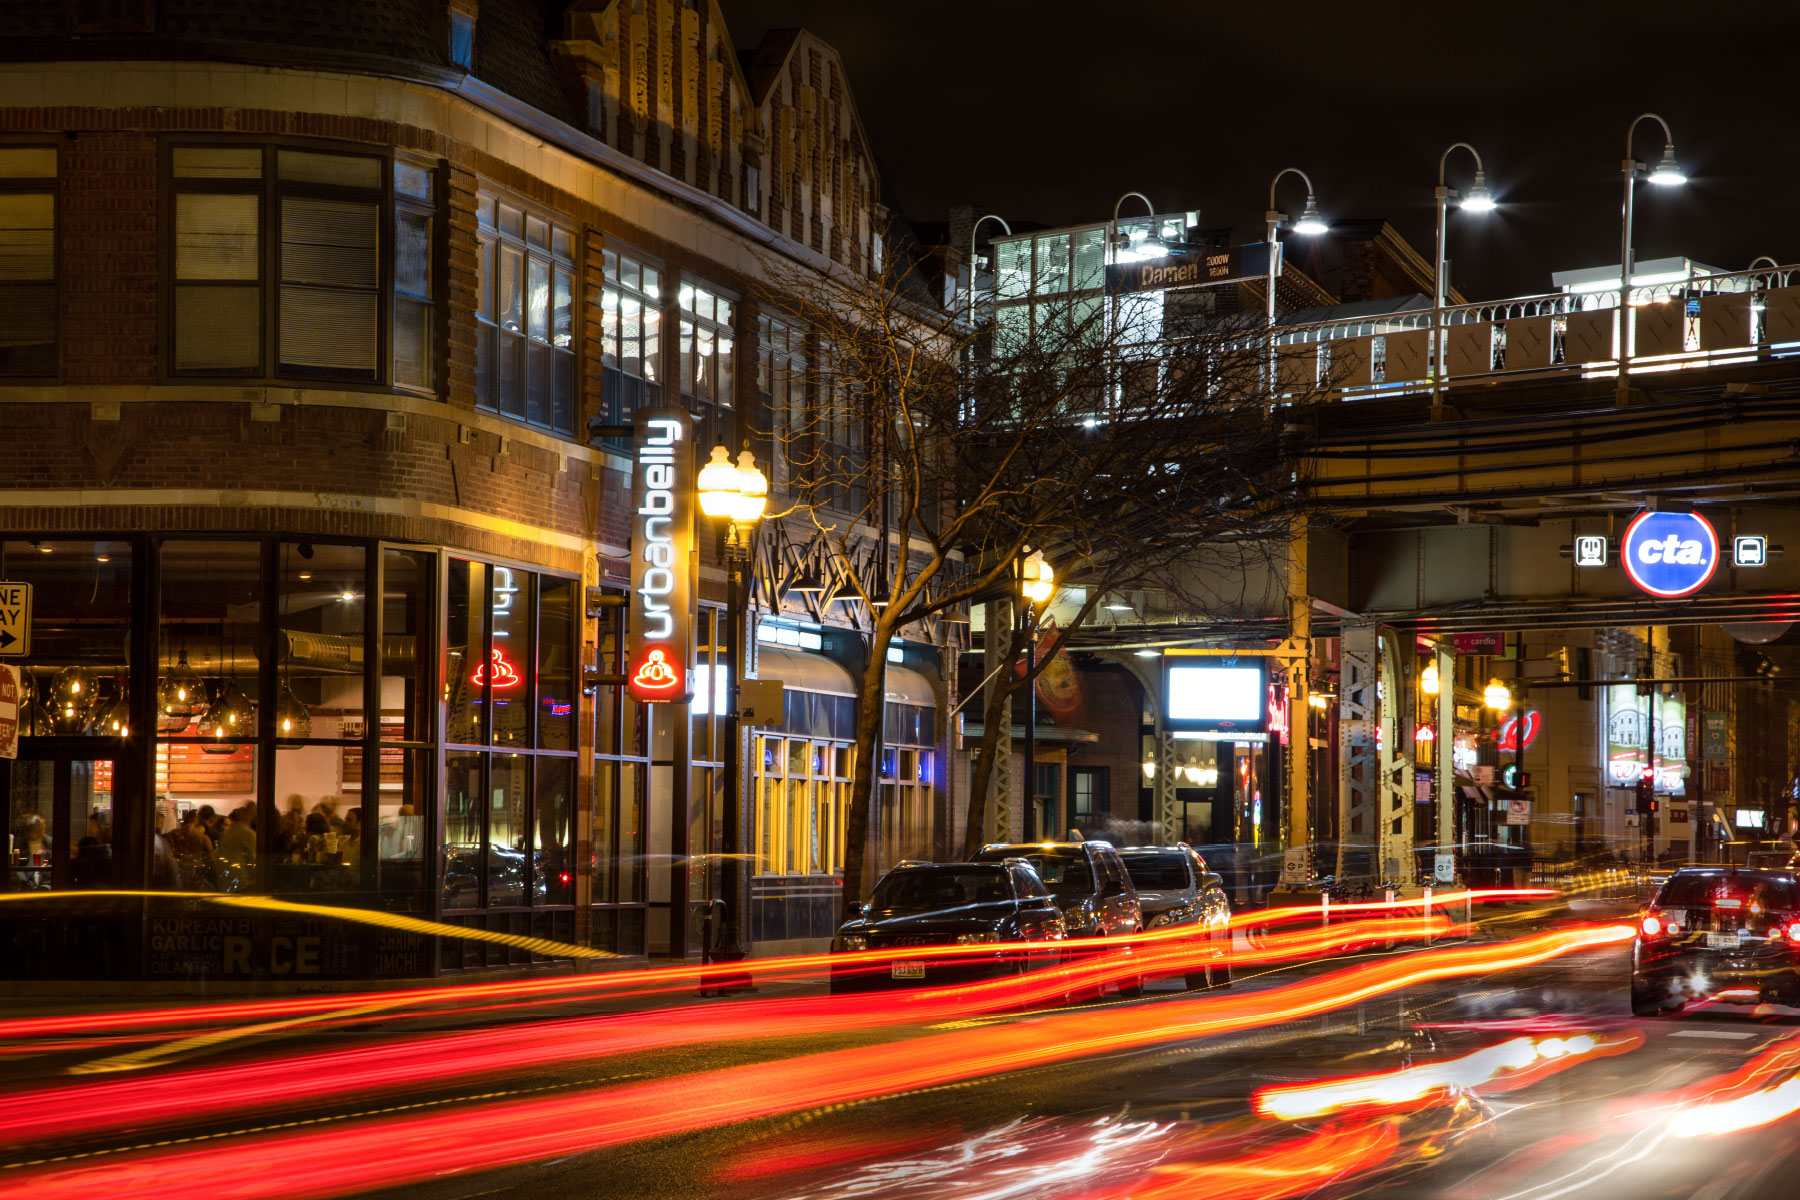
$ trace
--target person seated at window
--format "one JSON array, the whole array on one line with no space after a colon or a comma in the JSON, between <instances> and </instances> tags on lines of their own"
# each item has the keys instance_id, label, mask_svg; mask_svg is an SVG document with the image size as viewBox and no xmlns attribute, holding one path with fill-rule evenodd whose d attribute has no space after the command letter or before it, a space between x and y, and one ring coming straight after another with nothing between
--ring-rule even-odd
<instances>
[{"instance_id":1,"label":"person seated at window","mask_svg":"<svg viewBox=\"0 0 1800 1200\"><path fill-rule=\"evenodd\" d=\"M24 819L19 833L15 835L13 857L16 865L34 869L18 870L14 872L14 887L19 890L49 890L51 886L51 874L48 868L51 861L52 843L42 816L34 811Z\"/></svg>"},{"instance_id":2,"label":"person seated at window","mask_svg":"<svg viewBox=\"0 0 1800 1200\"><path fill-rule=\"evenodd\" d=\"M292 854L303 850L306 836L305 827L306 816L304 798L297 793L288 798L288 809L280 818L275 843L278 853Z\"/></svg>"},{"instance_id":3,"label":"person seated at window","mask_svg":"<svg viewBox=\"0 0 1800 1200\"><path fill-rule=\"evenodd\" d=\"M362 810L360 806L351 808L345 813L342 830L339 836L339 847L342 854L342 861L347 865L354 866L360 863L362 824Z\"/></svg>"},{"instance_id":4,"label":"person seated at window","mask_svg":"<svg viewBox=\"0 0 1800 1200\"><path fill-rule=\"evenodd\" d=\"M79 842L71 866L71 876L74 887L84 889L98 889L112 886L113 861L110 811L95 808L87 817L87 833Z\"/></svg>"},{"instance_id":5,"label":"person seated at window","mask_svg":"<svg viewBox=\"0 0 1800 1200\"><path fill-rule=\"evenodd\" d=\"M323 814L330 826L333 833L342 834L345 821L337 814L338 800L333 796L324 796L312 810Z\"/></svg>"},{"instance_id":6,"label":"person seated at window","mask_svg":"<svg viewBox=\"0 0 1800 1200\"><path fill-rule=\"evenodd\" d=\"M225 828L225 818L219 814L212 805L203 805L199 810L197 821L216 851Z\"/></svg>"},{"instance_id":7,"label":"person seated at window","mask_svg":"<svg viewBox=\"0 0 1800 1200\"><path fill-rule=\"evenodd\" d=\"M218 891L218 866L212 843L198 823L197 814L191 809L181 814L179 825L166 837L175 862L178 889L188 891Z\"/></svg>"},{"instance_id":8,"label":"person seated at window","mask_svg":"<svg viewBox=\"0 0 1800 1200\"><path fill-rule=\"evenodd\" d=\"M326 842L328 837L333 837L329 821L325 815L316 808L304 818L302 853L303 862L323 862L327 849Z\"/></svg>"}]
</instances>

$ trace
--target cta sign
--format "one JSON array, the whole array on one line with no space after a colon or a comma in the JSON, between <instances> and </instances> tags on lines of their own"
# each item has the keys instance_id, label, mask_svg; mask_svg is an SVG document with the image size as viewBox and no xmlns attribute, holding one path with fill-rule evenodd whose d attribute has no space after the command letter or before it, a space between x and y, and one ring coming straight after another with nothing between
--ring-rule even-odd
<instances>
[{"instance_id":1,"label":"cta sign","mask_svg":"<svg viewBox=\"0 0 1800 1200\"><path fill-rule=\"evenodd\" d=\"M1711 524L1698 513L1649 511L1639 513L1627 528L1621 546L1621 560L1634 583L1650 595L1667 598L1686 596L1698 590L1710 579L1720 560L1719 540Z\"/></svg>"},{"instance_id":2,"label":"cta sign","mask_svg":"<svg viewBox=\"0 0 1800 1200\"><path fill-rule=\"evenodd\" d=\"M687 702L691 697L692 638L691 617L694 600L694 458L691 415L675 408L639 408L634 417L631 602L627 637L626 688L637 701L651 703Z\"/></svg>"}]
</instances>

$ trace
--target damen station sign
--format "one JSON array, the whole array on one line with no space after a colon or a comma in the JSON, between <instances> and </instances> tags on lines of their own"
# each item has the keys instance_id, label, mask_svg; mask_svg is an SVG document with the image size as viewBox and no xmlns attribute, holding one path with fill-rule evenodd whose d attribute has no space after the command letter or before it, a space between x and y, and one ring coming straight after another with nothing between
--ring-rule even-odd
<instances>
[{"instance_id":1,"label":"damen station sign","mask_svg":"<svg viewBox=\"0 0 1800 1200\"><path fill-rule=\"evenodd\" d=\"M692 443L692 418L685 410L670 408L639 408L634 419L631 601L627 632L626 688L635 700L647 703L687 702L692 697L692 612L694 601L695 552L693 511L695 458Z\"/></svg>"}]
</instances>

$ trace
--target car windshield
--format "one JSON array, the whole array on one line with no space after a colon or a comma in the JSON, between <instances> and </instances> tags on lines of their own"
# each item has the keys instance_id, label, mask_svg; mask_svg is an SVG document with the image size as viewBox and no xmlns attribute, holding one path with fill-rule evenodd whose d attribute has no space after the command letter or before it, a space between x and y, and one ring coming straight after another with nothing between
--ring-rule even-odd
<instances>
[{"instance_id":1,"label":"car windshield","mask_svg":"<svg viewBox=\"0 0 1800 1200\"><path fill-rule=\"evenodd\" d=\"M1136 855L1126 854L1124 860L1132 881L1140 891L1173 891L1186 889L1190 884L1184 856L1177 854L1150 854Z\"/></svg>"},{"instance_id":2,"label":"car windshield","mask_svg":"<svg viewBox=\"0 0 1800 1200\"><path fill-rule=\"evenodd\" d=\"M922 912L976 904L1011 900L1012 894L1004 869L995 868L943 867L939 868L914 868L890 873L877 886L870 900L872 909L888 912Z\"/></svg>"},{"instance_id":3,"label":"car windshield","mask_svg":"<svg viewBox=\"0 0 1800 1200\"><path fill-rule=\"evenodd\" d=\"M1711 909L1717 896L1735 899L1741 904L1752 904L1770 912L1793 911L1796 906L1796 887L1793 877L1786 875L1775 876L1752 873L1709 872L1676 873L1667 880L1657 898L1656 907L1663 909Z\"/></svg>"},{"instance_id":4,"label":"car windshield","mask_svg":"<svg viewBox=\"0 0 1800 1200\"><path fill-rule=\"evenodd\" d=\"M1093 892L1092 874L1085 853L1074 851L1042 851L1020 855L1028 861L1051 892L1057 895L1084 895Z\"/></svg>"}]
</instances>

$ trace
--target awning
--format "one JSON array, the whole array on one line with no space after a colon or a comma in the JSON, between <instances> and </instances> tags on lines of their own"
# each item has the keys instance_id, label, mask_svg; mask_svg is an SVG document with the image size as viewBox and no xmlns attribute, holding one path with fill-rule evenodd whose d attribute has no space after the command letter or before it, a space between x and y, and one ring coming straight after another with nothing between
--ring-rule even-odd
<instances>
[{"instance_id":1,"label":"awning","mask_svg":"<svg viewBox=\"0 0 1800 1200\"><path fill-rule=\"evenodd\" d=\"M890 703L902 703L935 707L936 695L931 683L921 672L890 663L887 668L885 700Z\"/></svg>"},{"instance_id":2,"label":"awning","mask_svg":"<svg viewBox=\"0 0 1800 1200\"><path fill-rule=\"evenodd\" d=\"M757 676L762 679L780 679L787 689L823 694L854 697L858 694L855 682L848 671L835 661L815 653L764 644L757 648Z\"/></svg>"}]
</instances>

